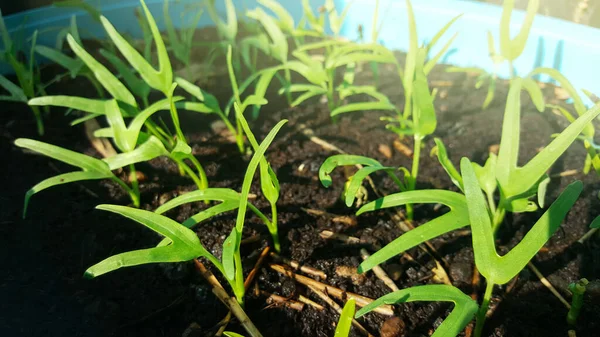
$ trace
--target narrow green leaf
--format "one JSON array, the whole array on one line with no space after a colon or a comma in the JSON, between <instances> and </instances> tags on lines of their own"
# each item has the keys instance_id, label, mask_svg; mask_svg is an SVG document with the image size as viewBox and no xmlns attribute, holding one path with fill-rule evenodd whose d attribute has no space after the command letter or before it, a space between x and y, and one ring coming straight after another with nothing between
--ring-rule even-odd
<instances>
[{"instance_id":1,"label":"narrow green leaf","mask_svg":"<svg viewBox=\"0 0 600 337\"><path fill-rule=\"evenodd\" d=\"M166 95L170 90L173 79L171 64L165 45L154 19L147 7L144 0L140 0L155 43L158 57L159 66L157 70L151 65L146 60L134 47L132 47L105 17L101 17L102 24L115 45L132 66L135 68L147 84L153 88L162 92Z\"/></svg>"},{"instance_id":2,"label":"narrow green leaf","mask_svg":"<svg viewBox=\"0 0 600 337\"><path fill-rule=\"evenodd\" d=\"M434 138L435 144L436 142L437 154L438 160L454 184L462 191L463 187L462 178L451 161L448 155L446 148L444 144L440 138Z\"/></svg>"},{"instance_id":3,"label":"narrow green leaf","mask_svg":"<svg viewBox=\"0 0 600 337\"><path fill-rule=\"evenodd\" d=\"M440 216L405 233L372 255L359 266L359 272L366 272L381 263L401 253L426 241L465 226L469 224L469 221L466 201L463 195L455 192L440 190L413 190L389 195L369 203L363 206L357 211L356 215L387 208L400 206L408 204L418 204L422 203L431 204L442 204L449 207L450 211Z\"/></svg>"},{"instance_id":4,"label":"narrow green leaf","mask_svg":"<svg viewBox=\"0 0 600 337\"><path fill-rule=\"evenodd\" d=\"M344 306L337 324L334 337L345 337L349 336L350 330L352 326L352 323L355 312L355 300L350 297Z\"/></svg>"},{"instance_id":5,"label":"narrow green leaf","mask_svg":"<svg viewBox=\"0 0 600 337\"><path fill-rule=\"evenodd\" d=\"M134 97L128 89L103 65L96 60L76 42L72 35L68 34L67 37L67 41L73 51L87 66L94 74L96 78L105 89L110 93L112 97L129 105L136 107L137 103Z\"/></svg>"},{"instance_id":6,"label":"narrow green leaf","mask_svg":"<svg viewBox=\"0 0 600 337\"><path fill-rule=\"evenodd\" d=\"M11 94L10 99L16 101L23 102L27 102L27 97L24 92L20 87L16 85L5 77L1 75L0 76L0 86L10 93Z\"/></svg>"},{"instance_id":7,"label":"narrow green leaf","mask_svg":"<svg viewBox=\"0 0 600 337\"><path fill-rule=\"evenodd\" d=\"M537 82L530 78L525 78L523 81L523 86L530 96L532 101L536 107L539 112L543 112L545 107L545 103L542 91Z\"/></svg>"},{"instance_id":8,"label":"narrow green leaf","mask_svg":"<svg viewBox=\"0 0 600 337\"><path fill-rule=\"evenodd\" d=\"M106 109L107 101L103 100L71 96L43 96L34 98L28 101L29 106L54 106L77 110L98 115L106 115Z\"/></svg>"},{"instance_id":9,"label":"narrow green leaf","mask_svg":"<svg viewBox=\"0 0 600 337\"><path fill-rule=\"evenodd\" d=\"M461 170L464 182L466 200L469 206L468 210L472 233L473 247L476 265L481 274L490 282L496 284L505 284L520 272L539 250L550 238L560 226L564 218L579 196L583 189L583 184L579 181L570 184L535 224L518 245L505 255L501 257L496 252L492 227L485 200L471 163L467 158L462 158L461 163Z\"/></svg>"},{"instance_id":10,"label":"narrow green leaf","mask_svg":"<svg viewBox=\"0 0 600 337\"><path fill-rule=\"evenodd\" d=\"M222 258L223 267L225 276L230 282L234 280L235 276L235 264L234 257L237 249L238 233L237 229L233 228L230 234L227 238L223 243Z\"/></svg>"},{"instance_id":11,"label":"narrow green leaf","mask_svg":"<svg viewBox=\"0 0 600 337\"><path fill-rule=\"evenodd\" d=\"M91 278L113 271L119 268L151 263L178 262L188 261L201 256L207 257L212 261L216 260L212 256L201 244L195 232L166 217L154 213L149 211L114 205L100 205L95 208L119 214L133 220L166 237L172 241L170 245L147 249L132 251L115 255L104 260L87 269L84 276Z\"/></svg>"},{"instance_id":12,"label":"narrow green leaf","mask_svg":"<svg viewBox=\"0 0 600 337\"><path fill-rule=\"evenodd\" d=\"M477 303L468 296L463 293L457 288L447 285L426 285L422 286L417 286L405 289L399 290L379 298L373 302L359 310L355 318L359 318L375 309L377 307L384 304L394 304L419 301L440 301L453 302L455 307L433 334L432 337L453 337L459 335L460 333L472 319L479 308Z\"/></svg>"}]
</instances>

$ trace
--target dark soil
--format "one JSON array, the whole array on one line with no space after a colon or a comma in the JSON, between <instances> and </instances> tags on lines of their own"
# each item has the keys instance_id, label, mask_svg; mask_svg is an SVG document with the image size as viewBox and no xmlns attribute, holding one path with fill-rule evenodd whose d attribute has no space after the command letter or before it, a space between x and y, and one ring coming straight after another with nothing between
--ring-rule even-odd
<instances>
[{"instance_id":1,"label":"dark soil","mask_svg":"<svg viewBox=\"0 0 600 337\"><path fill-rule=\"evenodd\" d=\"M192 263L141 266L117 271L89 281L81 278L86 268L113 254L154 246L160 238L142 226L119 216L93 209L100 203L127 204L127 197L109 182L88 182L52 188L33 196L26 219L21 218L23 197L27 189L43 179L71 168L48 158L26 153L12 144L17 137L33 138L99 157L85 137L82 126L67 127L72 117L55 108L46 118L46 136L37 137L31 112L24 105L4 104L0 120L0 144L2 187L0 212L2 248L0 288L0 336L205 336L215 332L217 324L227 313L225 308L213 295L209 286L196 272ZM360 262L359 246L320 239L322 229L352 235L381 247L403 233L385 211L355 217L340 199L345 173L342 168L333 172L334 185L326 190L318 181L318 168L331 153L302 135L301 126L310 128L320 137L350 153L373 157L390 166L410 166L411 159L392 147L397 136L386 130L378 112L369 111L345 116L332 124L325 105L316 100L295 109L286 108L282 99L274 95L251 126L259 140L282 118L290 119L266 154L281 182L281 196L278 204L282 255L319 269L328 274L327 284L376 299L390 290L370 272L360 279L341 275L335 270L343 266L356 267ZM507 84L498 85L495 102L485 111L480 108L486 93L474 89L475 78L464 74L449 74L439 67L430 75L432 87L438 87L438 127L435 135L444 141L456 165L463 155L483 164L490 145L499 144ZM600 242L596 236L584 245L576 244L598 212L598 177L579 174L552 180L547 202L553 201L561 190L576 178L585 181L585 190L559 230L533 262L566 298L568 284L583 277L596 281L600 276ZM496 288L493 305L496 309L486 325L484 336L567 336L566 309L529 269L524 269L509 291L506 286ZM194 153L206 169L211 187L227 187L239 190L249 158L240 155L233 143L210 129L213 118L183 113L185 131ZM320 312L307 305L302 312L265 303L265 297L249 294L245 311L265 336L332 336L338 316L329 309ZM141 183L143 208L150 210L181 193L196 188L189 179L178 177L176 168L166 160L158 159L139 167L147 178ZM472 289L473 259L469 232L457 231L431 241L442 258L448 262L447 269L453 283L468 294L481 294L482 289ZM524 162L566 126L565 120L548 112L539 114L524 94L520 156ZM412 303L397 306L397 315L405 322L407 336L428 336L452 308L441 303ZM416 261L393 258L384 267L400 266L402 273L396 284L401 288L430 283L436 260L419 248L409 251ZM222 243L235 223L234 211L197 225L197 233L207 249L220 256ZM323 303L301 285L265 267L260 270L257 285L263 290L289 298L302 294ZM429 137L423 150L418 188L455 189L435 158L428 155L435 142ZM596 336L600 328L600 296L598 286L588 292L576 330L578 336ZM497 245L502 248L514 246L542 213L510 215ZM266 228L251 216L243 236L262 234L265 240L242 247L248 272L268 237ZM553 173L583 168L584 148L576 142L552 169ZM391 72L382 71L380 87L398 106L404 102L401 86ZM51 93L94 95L93 89L82 79L51 86ZM227 77L218 70L203 86L224 100L230 95ZM418 225L445 211L417 204L414 215ZM192 204L167 213L179 222L204 208L205 204ZM386 317L371 313L362 321L367 329L377 336ZM395 193L393 182L377 174L373 177L381 193ZM268 214L268 206L256 181L251 190L258 196L254 203ZM553 87L544 89L548 100L563 104L555 97ZM393 150L389 159L379 150L383 144ZM228 329L242 333L243 329L234 321ZM44 72L48 78L57 70L50 66ZM321 216L311 215L310 209L328 212ZM402 140L412 148L411 139ZM369 190L370 201L377 197ZM361 78L368 81L368 71Z\"/></svg>"}]
</instances>

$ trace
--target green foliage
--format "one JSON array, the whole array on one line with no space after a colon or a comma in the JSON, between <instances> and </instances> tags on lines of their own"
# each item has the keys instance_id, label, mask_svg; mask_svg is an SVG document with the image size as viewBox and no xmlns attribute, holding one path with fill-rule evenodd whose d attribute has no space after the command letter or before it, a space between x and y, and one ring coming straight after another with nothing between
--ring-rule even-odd
<instances>
[{"instance_id":1,"label":"green foliage","mask_svg":"<svg viewBox=\"0 0 600 337\"><path fill-rule=\"evenodd\" d=\"M20 51L14 43L6 27L1 10L0 13L0 35L2 38L4 50L0 51L0 61L8 63L15 73L17 78L17 84L13 83L0 74L0 86L11 95L0 95L0 101L22 102L26 103L27 99L35 97L38 91L43 92L39 71L35 66L35 51L38 32L35 31L30 39L31 43L29 51L22 51L27 55L27 59L22 61L19 55ZM44 129L42 111L37 107L30 107L36 120L37 130L39 135L44 135Z\"/></svg>"},{"instance_id":2,"label":"green foliage","mask_svg":"<svg viewBox=\"0 0 600 337\"><path fill-rule=\"evenodd\" d=\"M351 298L346 303L343 308L339 319L337 324L334 337L345 337L349 336L350 330L352 325L352 321L355 313L355 300Z\"/></svg>"},{"instance_id":3,"label":"green foliage","mask_svg":"<svg viewBox=\"0 0 600 337\"><path fill-rule=\"evenodd\" d=\"M403 205L416 203L437 204L441 204L450 208L450 211L411 230L405 233L373 254L358 267L359 272L366 272L381 263L401 253L426 241L468 225L469 223L467 204L465 198L462 194L454 192L442 190L420 190L418 191L410 191L393 194L386 196L365 205L358 210L357 215L386 208L395 207Z\"/></svg>"},{"instance_id":4,"label":"green foliage","mask_svg":"<svg viewBox=\"0 0 600 337\"><path fill-rule=\"evenodd\" d=\"M20 138L15 141L15 145L41 154L81 169L81 171L70 172L46 179L32 187L26 194L24 204L24 210L23 215L25 217L30 198L35 194L45 189L55 186L63 184L85 180L110 179L117 183L129 194L132 201L136 207L139 206L139 194L113 174L112 171L133 164L150 160L161 155L168 155L168 153L156 138L150 137L144 144L135 150L125 154L120 154L110 158L101 160L53 145L29 139Z\"/></svg>"},{"instance_id":5,"label":"green foliage","mask_svg":"<svg viewBox=\"0 0 600 337\"><path fill-rule=\"evenodd\" d=\"M175 57L185 65L186 67L190 65L190 60L193 43L194 34L198 23L203 13L202 9L198 8L193 15L187 27L183 27L179 29L179 35L173 24L169 11L169 0L164 0L163 9L164 18L169 42L172 51ZM181 21L184 21L185 17L185 13L182 13Z\"/></svg>"},{"instance_id":6,"label":"green foliage","mask_svg":"<svg viewBox=\"0 0 600 337\"><path fill-rule=\"evenodd\" d=\"M199 257L205 257L211 261L218 269L222 269L220 262L202 246L195 232L166 217L144 210L135 209L123 206L111 205L100 205L95 208L118 214L133 220L166 237L167 243L153 248L131 251L114 255L92 266L86 270L85 276L89 278L93 278L118 269L120 268L152 263L178 262L189 261Z\"/></svg>"},{"instance_id":7,"label":"green foliage","mask_svg":"<svg viewBox=\"0 0 600 337\"><path fill-rule=\"evenodd\" d=\"M100 18L103 25L107 33L115 45L131 65L140 75L149 86L156 90L160 91L166 96L168 96L173 82L173 74L169 57L165 45L155 21L145 4L144 0L140 0L151 32L155 42L159 66L157 70L132 46L124 38L104 16Z\"/></svg>"},{"instance_id":8,"label":"green foliage","mask_svg":"<svg viewBox=\"0 0 600 337\"><path fill-rule=\"evenodd\" d=\"M454 287L446 285L422 285L396 291L379 298L373 302L359 310L356 315L356 319L370 312L377 307L384 304L394 304L421 301L439 301L452 302L455 306L453 310L433 333L432 337L453 337L458 335L472 319L477 311L478 307L477 303L458 289Z\"/></svg>"}]
</instances>

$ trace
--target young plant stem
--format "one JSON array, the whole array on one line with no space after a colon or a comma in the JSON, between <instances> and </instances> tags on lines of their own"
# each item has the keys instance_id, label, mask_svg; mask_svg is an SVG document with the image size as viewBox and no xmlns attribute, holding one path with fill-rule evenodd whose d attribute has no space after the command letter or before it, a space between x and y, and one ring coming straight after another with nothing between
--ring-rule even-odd
<instances>
[{"instance_id":1,"label":"young plant stem","mask_svg":"<svg viewBox=\"0 0 600 337\"><path fill-rule=\"evenodd\" d=\"M31 106L31 108L34 114L36 120L37 130L39 135L44 135L44 126L41 112L37 106Z\"/></svg>"},{"instance_id":2,"label":"young plant stem","mask_svg":"<svg viewBox=\"0 0 600 337\"><path fill-rule=\"evenodd\" d=\"M291 83L291 73L289 68L285 67L284 71L285 81L286 86L289 86ZM291 105L292 101L292 99L291 92L288 90L286 90L286 97L288 105Z\"/></svg>"},{"instance_id":3,"label":"young plant stem","mask_svg":"<svg viewBox=\"0 0 600 337\"><path fill-rule=\"evenodd\" d=\"M269 226L268 227L273 240L274 248L277 253L280 253L280 244L277 227L277 208L275 203L271 203L271 208L272 212L271 217L271 225Z\"/></svg>"},{"instance_id":4,"label":"young plant stem","mask_svg":"<svg viewBox=\"0 0 600 337\"><path fill-rule=\"evenodd\" d=\"M202 190L206 188L207 186L206 181L206 176L204 176L204 179L200 179L190 167L182 160L171 157L172 160L176 162L183 176L186 173L190 176L198 188Z\"/></svg>"},{"instance_id":5,"label":"young plant stem","mask_svg":"<svg viewBox=\"0 0 600 337\"><path fill-rule=\"evenodd\" d=\"M232 47L230 46L227 52L227 60L229 77L231 84L232 89L235 101L241 108L243 106L241 100L240 93L236 78L235 73L234 67L232 63ZM236 141L241 154L244 154L245 147L244 146L244 142L242 126L241 126L236 117L237 132L236 135ZM241 114L245 113L242 110Z\"/></svg>"},{"instance_id":6,"label":"young plant stem","mask_svg":"<svg viewBox=\"0 0 600 337\"><path fill-rule=\"evenodd\" d=\"M205 171L200 163L194 156L190 154L187 158L193 163L196 168L198 172L199 178L201 182L201 186L199 186L200 189L204 189L208 188L208 180Z\"/></svg>"},{"instance_id":7,"label":"young plant stem","mask_svg":"<svg viewBox=\"0 0 600 337\"><path fill-rule=\"evenodd\" d=\"M130 181L132 185L132 189L136 195L140 196L139 183L137 177L137 173L134 164L130 164L130 166L129 181Z\"/></svg>"},{"instance_id":8,"label":"young plant stem","mask_svg":"<svg viewBox=\"0 0 600 337\"><path fill-rule=\"evenodd\" d=\"M411 169L410 185L409 183L408 188L409 191L415 190L416 186L416 182L418 174L419 168L420 156L422 140L422 137L418 136L414 137L413 161ZM407 218L412 221L414 214L412 204L406 204Z\"/></svg>"},{"instance_id":9,"label":"young plant stem","mask_svg":"<svg viewBox=\"0 0 600 337\"><path fill-rule=\"evenodd\" d=\"M567 321L569 325L575 325L580 312L583 305L583 295L589 282L587 279L584 278L577 282L578 283L573 283L569 285L569 289L573 294L571 307L567 315Z\"/></svg>"},{"instance_id":10,"label":"young plant stem","mask_svg":"<svg viewBox=\"0 0 600 337\"><path fill-rule=\"evenodd\" d=\"M127 185L127 184L117 177L112 177L111 179L119 185L120 185L122 189L126 191L129 195L135 208L139 208L140 206L140 198L139 194L136 194L134 190Z\"/></svg>"},{"instance_id":11,"label":"young plant stem","mask_svg":"<svg viewBox=\"0 0 600 337\"><path fill-rule=\"evenodd\" d=\"M336 105L335 97L334 88L335 70L328 70L328 77L329 75L328 86L327 94L328 102L328 106L330 113L335 109Z\"/></svg>"},{"instance_id":12,"label":"young plant stem","mask_svg":"<svg viewBox=\"0 0 600 337\"><path fill-rule=\"evenodd\" d=\"M482 303L477 314L476 320L475 337L481 337L486 318L486 316L489 306L490 301L492 294L493 288L495 284L487 279L486 282L486 287Z\"/></svg>"},{"instance_id":13,"label":"young plant stem","mask_svg":"<svg viewBox=\"0 0 600 337\"><path fill-rule=\"evenodd\" d=\"M493 195L492 193L486 193L487 198L489 207L490 207L491 214L495 215L496 211L496 207ZM494 220L493 218L492 220Z\"/></svg>"}]
</instances>

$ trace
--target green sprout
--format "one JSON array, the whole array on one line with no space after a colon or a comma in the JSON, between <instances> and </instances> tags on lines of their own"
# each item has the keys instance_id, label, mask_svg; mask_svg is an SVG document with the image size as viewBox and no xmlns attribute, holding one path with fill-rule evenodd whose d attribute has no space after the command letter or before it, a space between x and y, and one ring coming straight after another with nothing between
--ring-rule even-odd
<instances>
[{"instance_id":1,"label":"green sprout","mask_svg":"<svg viewBox=\"0 0 600 337\"><path fill-rule=\"evenodd\" d=\"M125 58L141 77L140 81L126 65L110 52L104 51L103 54L122 72L122 76L137 94L141 95L145 109L140 109L132 92L114 75L83 48L71 34L67 35L67 42L73 51L91 71L96 79L115 100L114 104L107 106L107 101L68 96L47 96L34 98L29 101L29 106L57 106L84 111L90 114L82 120L105 116L109 124L109 128L96 131L96 136L113 138L118 148L123 152L133 151L137 145L142 144L149 134L161 140L171 159L179 166L181 173L190 176L200 190L208 186L206 175L202 166L192 154L181 129L176 103L182 99L173 95L177 84L173 82L173 75L167 51L157 26L144 1L140 0L157 47L159 70L154 69L119 33L103 15L100 19L106 31ZM176 139L167 131L152 121L151 116L161 110L169 110L176 133ZM149 88L161 91L167 98L148 106ZM130 165L131 175L135 177L135 166ZM134 118L127 127L124 118ZM185 161L192 162L195 172ZM144 125L148 133L141 132ZM138 187L134 180L134 188Z\"/></svg>"},{"instance_id":2,"label":"green sprout","mask_svg":"<svg viewBox=\"0 0 600 337\"><path fill-rule=\"evenodd\" d=\"M519 244L502 257L498 255L495 246L493 229L489 211L475 172L471 163L467 158L462 158L461 163L461 169L468 208L476 266L478 270L486 279L486 288L481 307L478 314L475 335L477 337L481 336L486 314L494 285L507 283L519 273L558 229L561 223L583 190L583 184L579 181L570 184L559 196L556 200L532 227Z\"/></svg>"},{"instance_id":3,"label":"green sprout","mask_svg":"<svg viewBox=\"0 0 600 337\"><path fill-rule=\"evenodd\" d=\"M95 277L123 267L135 266L140 264L189 261L201 257L207 258L225 277L232 288L237 300L240 304L244 303L243 269L240 252L241 236L245 221L245 212L249 208L258 214L260 218L266 219L256 208L248 202L248 196L252 180L257 168L264 158L264 154L280 129L286 122L285 120L278 123L268 134L255 152L249 164L244 180L241 194L229 189L219 189L215 188L192 192L181 196L168 202L154 212L113 205L101 205L96 208L116 213L133 220L166 237L156 247L152 248L122 253L110 257L89 268L84 275L88 277ZM199 222L224 212L238 208L238 213L235 227L223 244L222 260L220 261L203 247L196 234L190 228ZM215 200L221 203L195 215L182 224L176 222L160 214L180 205L201 200Z\"/></svg>"},{"instance_id":4,"label":"green sprout","mask_svg":"<svg viewBox=\"0 0 600 337\"><path fill-rule=\"evenodd\" d=\"M166 28L171 49L175 57L185 65L185 67L189 67L190 63L191 53L193 45L193 39L197 25L203 13L202 9L198 8L193 15L187 27L179 29L179 36L173 24L169 11L169 0L164 0L163 11ZM180 20L184 21L185 12Z\"/></svg>"},{"instance_id":5,"label":"green sprout","mask_svg":"<svg viewBox=\"0 0 600 337\"><path fill-rule=\"evenodd\" d=\"M15 141L15 145L41 154L81 169L81 171L70 172L46 179L32 187L26 194L24 204L23 217L26 216L28 206L30 198L35 194L45 189L59 185L79 181L88 180L109 179L116 183L129 194L131 200L136 207L139 207L139 191L137 186L130 187L124 182L112 173L112 171L141 162L144 162L163 155L169 155L160 142L154 137L150 137L146 142L133 151L126 153L116 155L112 157L101 160L53 145L29 139L20 138Z\"/></svg>"},{"instance_id":6,"label":"green sprout","mask_svg":"<svg viewBox=\"0 0 600 337\"><path fill-rule=\"evenodd\" d=\"M348 337L350 332L355 311L356 304L354 299L350 298L346 303L343 308L338 321L335 332L334 337Z\"/></svg>"},{"instance_id":7,"label":"green sprout","mask_svg":"<svg viewBox=\"0 0 600 337\"><path fill-rule=\"evenodd\" d=\"M497 82L497 69L507 61L511 79L517 75L513 65L514 61L521 55L526 45L535 16L539 7L539 0L532 0L528 2L527 11L521 28L515 37L511 38L510 26L515 0L507 0L503 2L503 8L499 31L500 41L500 52L498 53L492 33L488 31L487 37L488 51L494 65L494 71L488 74L484 69L471 67L469 68L451 67L446 70L449 72L471 72L479 75L475 87L479 90L485 82L488 82L488 88L486 96L483 103L482 108L486 109L494 99ZM536 106L539 111L543 111L543 98L538 85L533 79L527 78L524 84Z\"/></svg>"},{"instance_id":8,"label":"green sprout","mask_svg":"<svg viewBox=\"0 0 600 337\"><path fill-rule=\"evenodd\" d=\"M28 55L28 61L21 61L19 57L19 49L12 39L7 29L2 16L2 12L0 10L0 33L5 50L0 51L0 61L8 63L15 72L17 79L17 84L13 83L4 76L0 75L0 86L11 95L0 95L0 101L6 101L27 103L27 100L36 96L38 92L44 93L44 89L41 83L40 75L38 69L35 65L35 51L38 33L36 29L30 39L31 46ZM37 107L30 107L33 113L36 121L37 129L39 135L44 135L44 129L42 111Z\"/></svg>"},{"instance_id":9,"label":"green sprout","mask_svg":"<svg viewBox=\"0 0 600 337\"><path fill-rule=\"evenodd\" d=\"M520 104L520 93L522 89L522 79L516 78L512 81L508 94L499 152L497 157L491 155L484 167L477 168L478 178L488 197L488 205L492 214L494 232L498 230L503 221L506 212L530 212L538 209L538 205L529 199L537 195L539 207L543 207L546 188L548 181L547 171L600 113L600 106L596 106L584 113L574 121L549 144L533 158L520 168L517 164L519 147L521 102ZM453 177L453 181L462 189L457 172L450 161L444 147L443 151L438 151L438 156L442 165ZM493 194L499 189L499 201L497 205ZM437 140L438 150L440 148L441 140Z\"/></svg>"},{"instance_id":10,"label":"green sprout","mask_svg":"<svg viewBox=\"0 0 600 337\"><path fill-rule=\"evenodd\" d=\"M458 335L472 319L476 313L478 309L477 303L458 289L452 286L444 285L422 285L400 290L394 292L381 297L358 311L355 318L359 318L375 309L377 307L384 304L394 304L421 301L438 301L453 302L455 306L452 311L433 333L432 337L453 337Z\"/></svg>"},{"instance_id":11,"label":"green sprout","mask_svg":"<svg viewBox=\"0 0 600 337\"><path fill-rule=\"evenodd\" d=\"M89 67L88 68L81 59L72 57L63 53L60 48L53 48L42 45L39 45L34 48L36 53L44 57L66 69L69 72L67 73L72 79L81 76L89 80L96 90L99 97L103 97L104 93L101 85L95 77ZM65 34L70 34L77 43L81 45L82 44L77 27L76 16L72 16L70 27ZM63 76L58 75L54 81L60 80ZM45 84L45 88L52 83L52 82ZM58 46L62 46L62 42Z\"/></svg>"},{"instance_id":12,"label":"green sprout","mask_svg":"<svg viewBox=\"0 0 600 337\"><path fill-rule=\"evenodd\" d=\"M184 204L200 201L221 201L221 203L192 216L187 220L183 222L183 225L189 228L209 218L230 210L238 208L240 204L240 195L236 192L230 189L214 188L190 192L169 201L157 209L156 213L161 214L169 210ZM264 155L259 160L259 168L262 193L269 202L271 206L271 219L268 219L262 212L249 202L247 203L247 207L260 218L267 227L272 237L274 247L277 252L280 252L280 244L277 225L277 209L276 204L279 197L280 188L278 179ZM261 149L236 103L235 107L243 128L255 152Z\"/></svg>"},{"instance_id":13,"label":"green sprout","mask_svg":"<svg viewBox=\"0 0 600 337\"><path fill-rule=\"evenodd\" d=\"M569 325L575 325L580 312L583 305L583 296L586 290L589 283L587 279L583 278L577 282L569 284L569 289L573 295L572 300L571 307L567 315L567 321Z\"/></svg>"}]
</instances>

